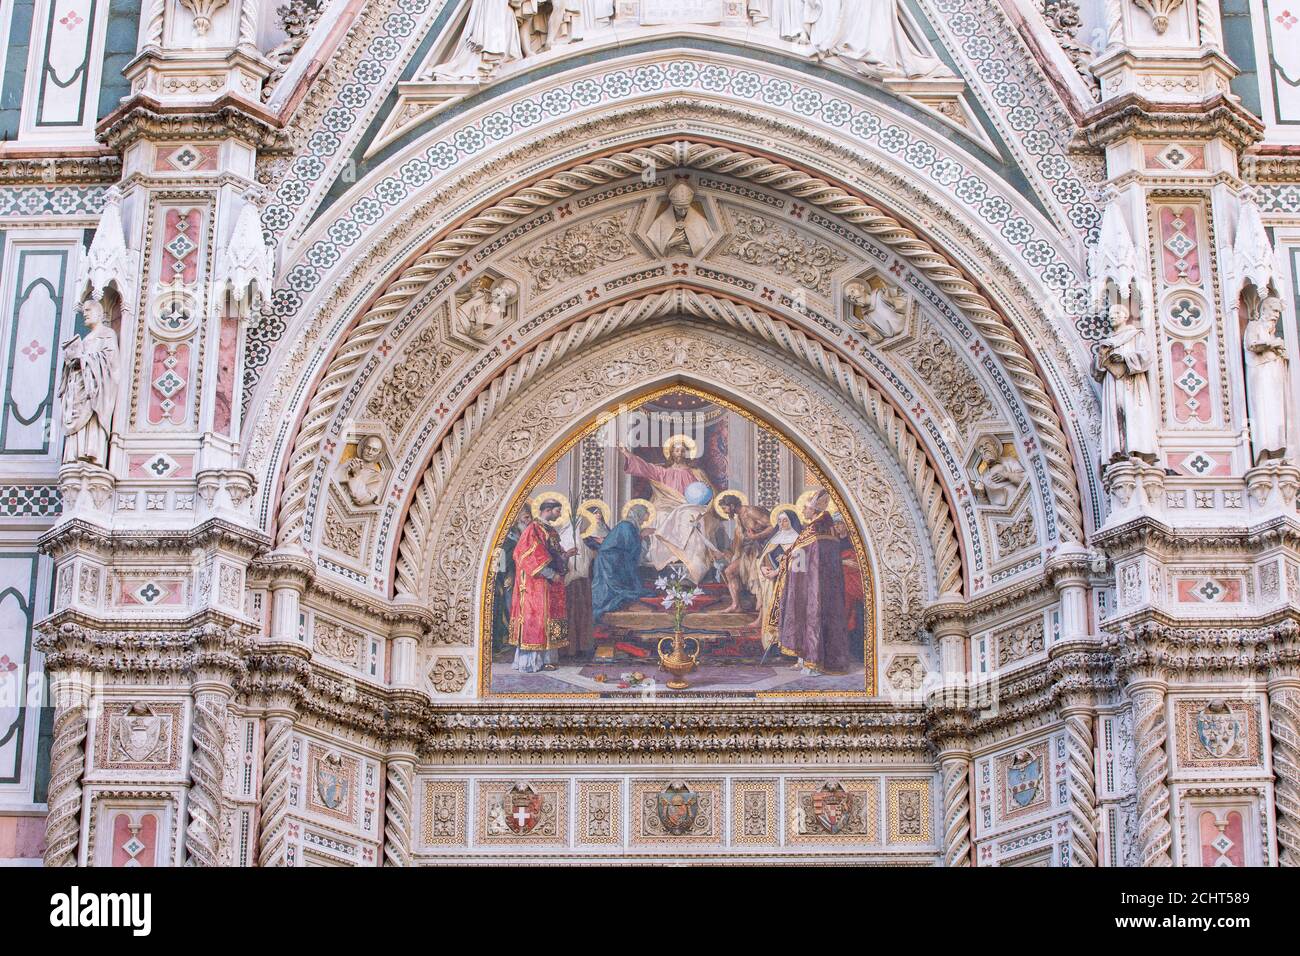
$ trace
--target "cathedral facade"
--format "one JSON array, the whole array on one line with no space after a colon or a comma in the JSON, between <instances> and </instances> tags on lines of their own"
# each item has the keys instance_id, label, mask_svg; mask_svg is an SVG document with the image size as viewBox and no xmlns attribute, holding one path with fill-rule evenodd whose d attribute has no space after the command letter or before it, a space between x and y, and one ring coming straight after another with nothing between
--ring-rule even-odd
<instances>
[{"instance_id":1,"label":"cathedral facade","mask_svg":"<svg viewBox=\"0 0 1300 956\"><path fill-rule=\"evenodd\" d=\"M1300 330L1300 58L1300 7L1262 0L286 0L3 0L0 177L0 862L52 866L400 866L445 863L845 862L918 866L1288 866L1300 864Z\"/></svg>"}]
</instances>

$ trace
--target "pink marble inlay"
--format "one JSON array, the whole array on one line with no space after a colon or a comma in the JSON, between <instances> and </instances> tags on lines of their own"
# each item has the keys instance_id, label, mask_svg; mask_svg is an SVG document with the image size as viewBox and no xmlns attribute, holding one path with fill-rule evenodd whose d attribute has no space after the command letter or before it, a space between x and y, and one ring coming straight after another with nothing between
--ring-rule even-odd
<instances>
[{"instance_id":1,"label":"pink marble inlay","mask_svg":"<svg viewBox=\"0 0 1300 956\"><path fill-rule=\"evenodd\" d=\"M1169 283L1189 282L1198 284L1201 280L1197 233L1197 211L1193 206L1181 208L1161 207L1159 217L1161 249L1165 281Z\"/></svg>"},{"instance_id":2,"label":"pink marble inlay","mask_svg":"<svg viewBox=\"0 0 1300 956\"><path fill-rule=\"evenodd\" d=\"M222 319L221 325L218 362L218 370L214 410L214 431L219 434L227 435L231 432L232 409L237 361L236 349L238 334L238 322L237 318L227 316Z\"/></svg>"},{"instance_id":3,"label":"pink marble inlay","mask_svg":"<svg viewBox=\"0 0 1300 956\"><path fill-rule=\"evenodd\" d=\"M139 816L139 823L134 822L130 813L118 812L114 818L112 831L113 847L111 863L112 867L127 867L131 866L152 867L157 865L156 858L158 819L154 813L145 813Z\"/></svg>"},{"instance_id":4,"label":"pink marble inlay","mask_svg":"<svg viewBox=\"0 0 1300 956\"><path fill-rule=\"evenodd\" d=\"M1212 409L1208 391L1209 379L1206 344L1203 340L1189 344L1174 342L1171 348L1171 374L1175 388L1174 393L1175 400L1174 409L1176 422L1182 423L1193 421L1208 423L1212 417Z\"/></svg>"}]
</instances>

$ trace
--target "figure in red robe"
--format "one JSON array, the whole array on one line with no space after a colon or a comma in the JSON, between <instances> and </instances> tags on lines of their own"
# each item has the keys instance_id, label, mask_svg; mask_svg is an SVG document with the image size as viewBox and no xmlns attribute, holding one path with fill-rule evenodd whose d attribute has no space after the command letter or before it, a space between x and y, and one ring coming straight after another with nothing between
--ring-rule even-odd
<instances>
[{"instance_id":1,"label":"figure in red robe","mask_svg":"<svg viewBox=\"0 0 1300 956\"><path fill-rule=\"evenodd\" d=\"M568 645L564 578L569 554L562 547L558 534L551 524L560 515L562 507L559 501L547 499L539 506L537 516L526 525L513 552L516 577L510 621L509 643L516 647L513 669L527 673L556 669L557 652Z\"/></svg>"}]
</instances>

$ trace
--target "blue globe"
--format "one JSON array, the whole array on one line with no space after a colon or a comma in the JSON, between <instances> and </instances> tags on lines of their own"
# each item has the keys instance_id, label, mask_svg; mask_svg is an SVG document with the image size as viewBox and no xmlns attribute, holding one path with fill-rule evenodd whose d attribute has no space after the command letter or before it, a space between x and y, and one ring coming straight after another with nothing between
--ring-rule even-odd
<instances>
[{"instance_id":1,"label":"blue globe","mask_svg":"<svg viewBox=\"0 0 1300 956\"><path fill-rule=\"evenodd\" d=\"M704 482L696 481L687 486L684 493L684 497L689 504L696 505L706 505L711 501L713 493L709 485Z\"/></svg>"}]
</instances>

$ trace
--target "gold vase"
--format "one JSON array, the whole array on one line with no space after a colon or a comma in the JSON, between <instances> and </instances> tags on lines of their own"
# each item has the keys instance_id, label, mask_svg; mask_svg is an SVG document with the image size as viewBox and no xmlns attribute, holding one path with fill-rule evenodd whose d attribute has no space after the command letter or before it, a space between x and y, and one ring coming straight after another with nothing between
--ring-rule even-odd
<instances>
[{"instance_id":1,"label":"gold vase","mask_svg":"<svg viewBox=\"0 0 1300 956\"><path fill-rule=\"evenodd\" d=\"M701 646L698 639L684 636L678 628L671 637L662 637L658 645L657 652L661 666L673 676L667 683L667 687L676 690L684 689L689 686L684 677L696 668ZM693 641L697 647L693 654L685 651L685 641ZM671 652L666 656L663 650L664 644L671 641Z\"/></svg>"}]
</instances>

